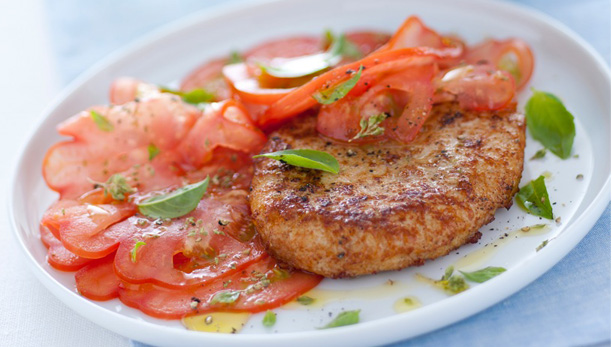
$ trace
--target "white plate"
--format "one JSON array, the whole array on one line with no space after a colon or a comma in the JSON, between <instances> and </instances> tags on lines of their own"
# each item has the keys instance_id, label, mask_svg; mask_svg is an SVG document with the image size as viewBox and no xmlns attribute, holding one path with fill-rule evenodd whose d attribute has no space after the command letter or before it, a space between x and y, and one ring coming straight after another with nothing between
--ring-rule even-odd
<instances>
[{"instance_id":1,"label":"white plate","mask_svg":"<svg viewBox=\"0 0 612 347\"><path fill-rule=\"evenodd\" d=\"M14 231L33 271L45 286L72 309L101 326L133 339L157 345L201 345L205 343L232 345L259 343L269 346L332 344L370 345L391 342L417 335L450 324L491 306L521 289L553 266L579 242L595 223L609 201L610 183L610 77L608 68L593 50L569 30L545 17L513 5L485 0L454 1L450 0L377 1L365 0L294 0L265 2L244 6L233 6L193 16L154 34L147 39L98 65L73 84L50 109L24 149L14 177L10 211ZM56 271L45 262L46 251L39 240L37 225L44 210L56 196L47 189L40 174L40 167L45 151L59 138L54 128L60 121L93 104L106 102L107 89L114 78L125 75L160 84L167 84L180 78L206 58L225 54L233 49L245 49L265 39L301 33L320 34L325 27L337 31L359 28L393 30L410 14L419 14L426 24L443 33L456 33L473 43L488 37L521 37L532 45L536 59L536 67L531 86L557 94L576 117L577 133L574 150L579 157L562 161L549 153L543 161L526 161L523 184L545 172L549 174L547 184L556 216L561 216L561 223L548 222L549 231L527 237L498 239L502 235L542 221L521 211L517 207L497 213L495 222L484 227L481 243L462 247L456 252L420 267L348 280L326 280L318 287L345 299L330 302L323 308L278 308L279 317L273 333L261 328L261 315L254 315L241 334L227 335L187 331L178 322L153 319L114 300L102 303L87 300L75 293L73 275ZM451 297L414 278L417 273L437 279L447 266L453 264L460 269L471 270L489 265L506 267L508 271L492 280ZM361 309L362 322L357 325L327 330L314 330L329 320L329 312L336 313L343 309ZM424 306L401 315L394 312L393 302L405 296L416 296ZM526 150L526 159L542 147L529 138ZM544 240L551 240L548 246L536 253L535 248ZM519 97L521 108L530 93L525 91ZM585 175L582 181L575 180L578 174ZM390 279L396 282L393 286L385 284Z\"/></svg>"}]
</instances>

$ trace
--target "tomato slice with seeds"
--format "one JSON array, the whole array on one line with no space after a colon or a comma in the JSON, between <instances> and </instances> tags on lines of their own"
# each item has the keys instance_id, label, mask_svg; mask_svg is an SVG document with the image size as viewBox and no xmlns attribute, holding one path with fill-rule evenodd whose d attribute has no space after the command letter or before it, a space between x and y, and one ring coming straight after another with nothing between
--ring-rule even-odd
<instances>
[{"instance_id":1,"label":"tomato slice with seeds","mask_svg":"<svg viewBox=\"0 0 612 347\"><path fill-rule=\"evenodd\" d=\"M48 263L57 270L64 271L76 271L92 261L91 259L83 258L67 250L63 245L51 232L48 228L43 225L40 225L40 237L43 244L48 248L47 259Z\"/></svg>"},{"instance_id":2,"label":"tomato slice with seeds","mask_svg":"<svg viewBox=\"0 0 612 347\"><path fill-rule=\"evenodd\" d=\"M431 108L433 92L432 80L435 70L433 64L423 64L420 58L393 61L385 64L376 65L364 71L358 85L347 97L328 105L323 105L319 112L317 120L317 130L322 134L340 141L368 142L377 140L381 138L370 136L362 138L356 137L360 130L360 120L383 114L388 117L379 125L385 129L382 137L394 139L406 143L412 141L425 121ZM353 96L354 91L361 88L367 89L361 95Z\"/></svg>"},{"instance_id":3,"label":"tomato slice with seeds","mask_svg":"<svg viewBox=\"0 0 612 347\"><path fill-rule=\"evenodd\" d=\"M120 281L114 272L113 267L114 252L102 258L95 260L85 266L75 273L75 278L77 291L83 296L92 300L103 301L109 300L118 297Z\"/></svg>"},{"instance_id":4,"label":"tomato slice with seeds","mask_svg":"<svg viewBox=\"0 0 612 347\"><path fill-rule=\"evenodd\" d=\"M261 258L265 254L259 240L253 238L254 230L249 218L250 211L247 200L248 192L236 190L220 196L204 197L194 211L182 217L166 221L155 221L139 216L135 216L109 228L112 233L132 235L121 242L115 260L116 273L121 279L131 283L151 283L170 288L178 288L198 285L212 280L218 276L234 272ZM138 241L143 245L136 249Z\"/></svg>"},{"instance_id":5,"label":"tomato slice with seeds","mask_svg":"<svg viewBox=\"0 0 612 347\"><path fill-rule=\"evenodd\" d=\"M488 40L474 47L470 48L465 57L466 61L471 64L488 63L496 69L500 69L509 72L515 80L517 90L521 90L527 83L530 79L534 68L534 59L533 54L529 46L525 41L515 38L504 40Z\"/></svg>"},{"instance_id":6,"label":"tomato slice with seeds","mask_svg":"<svg viewBox=\"0 0 612 347\"><path fill-rule=\"evenodd\" d=\"M119 298L124 304L138 309L153 317L168 319L177 319L188 316L209 312L250 312L255 313L278 307L293 300L316 286L322 279L322 277L298 271L281 269L273 258L267 257L233 274L219 277L203 286L192 287L185 289L168 289L149 284L136 285L124 282L119 291ZM213 297L218 294L226 292L240 293L235 301L227 304L213 303Z\"/></svg>"}]
</instances>

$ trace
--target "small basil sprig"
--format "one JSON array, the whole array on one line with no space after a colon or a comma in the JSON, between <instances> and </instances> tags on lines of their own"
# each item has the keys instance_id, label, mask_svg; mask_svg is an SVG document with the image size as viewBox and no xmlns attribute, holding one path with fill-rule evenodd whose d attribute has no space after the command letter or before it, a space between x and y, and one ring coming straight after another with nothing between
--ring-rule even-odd
<instances>
[{"instance_id":1,"label":"small basil sprig","mask_svg":"<svg viewBox=\"0 0 612 347\"><path fill-rule=\"evenodd\" d=\"M360 310L354 310L352 311L346 311L342 312L333 320L329 323L320 329L334 328L337 327L351 325L359 323L359 316Z\"/></svg>"},{"instance_id":2,"label":"small basil sprig","mask_svg":"<svg viewBox=\"0 0 612 347\"><path fill-rule=\"evenodd\" d=\"M506 271L506 269L502 267L492 267L490 266L483 269L472 272L468 272L460 271L466 279L473 282L482 283Z\"/></svg>"},{"instance_id":3,"label":"small basil sprig","mask_svg":"<svg viewBox=\"0 0 612 347\"><path fill-rule=\"evenodd\" d=\"M355 86L358 82L361 76L363 70L363 66L360 66L358 70L352 77L347 80L332 87L325 89L325 88L316 92L312 96L315 100L321 104L326 105L331 104L341 99L347 95Z\"/></svg>"},{"instance_id":4,"label":"small basil sprig","mask_svg":"<svg viewBox=\"0 0 612 347\"><path fill-rule=\"evenodd\" d=\"M529 213L538 216L552 220L553 218L553 213L548 194L544 180L544 176L540 176L535 180L531 181L526 185L520 189L516 196L516 200L519 206Z\"/></svg>"},{"instance_id":5,"label":"small basil sprig","mask_svg":"<svg viewBox=\"0 0 612 347\"><path fill-rule=\"evenodd\" d=\"M368 136L375 136L383 134L386 128L380 126L380 124L390 116L386 113L379 113L381 114L371 116L367 118L362 118L360 121L360 127L361 129L359 133L348 142L358 139Z\"/></svg>"},{"instance_id":6,"label":"small basil sprig","mask_svg":"<svg viewBox=\"0 0 612 347\"><path fill-rule=\"evenodd\" d=\"M171 89L166 87L160 87L160 91L164 93L168 93L180 96L184 102L196 105L201 103L205 103L213 101L215 97L214 95L201 88L194 89L187 92L178 90Z\"/></svg>"},{"instance_id":7,"label":"small basil sprig","mask_svg":"<svg viewBox=\"0 0 612 347\"><path fill-rule=\"evenodd\" d=\"M527 125L532 136L553 153L563 159L567 159L570 155L575 135L574 117L565 107L561 101L553 94L532 89L533 94L527 103L525 108L526 112Z\"/></svg>"},{"instance_id":8,"label":"small basil sprig","mask_svg":"<svg viewBox=\"0 0 612 347\"><path fill-rule=\"evenodd\" d=\"M203 181L180 188L170 193L152 197L143 201L137 205L140 213L152 218L174 218L182 216L194 210L202 198L206 191L209 183L209 176Z\"/></svg>"},{"instance_id":9,"label":"small basil sprig","mask_svg":"<svg viewBox=\"0 0 612 347\"><path fill-rule=\"evenodd\" d=\"M90 115L97 127L101 130L106 132L110 132L114 130L114 126L113 125L107 118L94 110L90 110Z\"/></svg>"},{"instance_id":10,"label":"small basil sprig","mask_svg":"<svg viewBox=\"0 0 612 347\"><path fill-rule=\"evenodd\" d=\"M258 158L263 157L277 160L290 165L300 167L320 170L336 174L339 172L339 163L333 156L328 153L320 151L308 149L297 149L293 150L286 150L262 154L254 156L253 158Z\"/></svg>"}]
</instances>

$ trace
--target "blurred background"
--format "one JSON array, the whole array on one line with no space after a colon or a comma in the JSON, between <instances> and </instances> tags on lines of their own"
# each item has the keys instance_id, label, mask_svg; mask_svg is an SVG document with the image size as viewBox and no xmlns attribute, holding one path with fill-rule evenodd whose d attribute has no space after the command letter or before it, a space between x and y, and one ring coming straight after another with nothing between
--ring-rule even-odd
<instances>
[{"instance_id":1,"label":"blurred background","mask_svg":"<svg viewBox=\"0 0 612 347\"><path fill-rule=\"evenodd\" d=\"M9 181L18 153L33 130L43 111L68 83L105 56L167 23L200 10L227 2L250 2L246 0L137 0L133 1L117 0L82 1L74 0L36 0L12 1L2 0L0 4L0 91L2 102L2 115L0 119L0 138L4 140L2 148L3 159L0 192L7 196ZM4 260L0 268L0 345L19 346L126 346L131 344L127 339L105 330L82 318L62 304L39 283L22 263L23 259L9 231L7 215L1 214L0 245ZM567 25L593 46L610 65L610 0L515 0L515 2L540 10ZM609 345L609 319L604 317L603 326L608 325L608 330L595 330L587 344L604 344ZM553 278L544 283L548 274L526 289L546 290L546 285L562 285L560 278ZM589 241L589 235L583 242L590 242L589 247L600 245L609 256L609 216L607 239ZM607 279L603 280L609 291L610 265L608 256ZM431 344L436 342L426 336L418 344ZM514 305L510 298L499 305ZM608 290L607 295L608 306L610 295ZM0 203L5 205L6 197ZM0 206L3 212L7 206Z\"/></svg>"}]
</instances>

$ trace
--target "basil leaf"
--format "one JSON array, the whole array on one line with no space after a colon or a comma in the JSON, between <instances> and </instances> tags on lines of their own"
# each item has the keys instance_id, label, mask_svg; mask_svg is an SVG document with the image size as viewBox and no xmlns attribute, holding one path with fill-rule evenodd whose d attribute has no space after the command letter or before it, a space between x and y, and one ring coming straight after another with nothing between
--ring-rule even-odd
<instances>
[{"instance_id":1,"label":"basil leaf","mask_svg":"<svg viewBox=\"0 0 612 347\"><path fill-rule=\"evenodd\" d=\"M363 66L360 66L358 72L349 79L335 86L325 89L317 91L317 92L311 96L319 103L324 105L331 104L341 99L347 95L355 86L358 82L361 76L363 70Z\"/></svg>"},{"instance_id":2,"label":"basil leaf","mask_svg":"<svg viewBox=\"0 0 612 347\"><path fill-rule=\"evenodd\" d=\"M99 129L106 132L110 132L114 130L114 127L112 123L105 117L99 113L94 110L91 110L90 113L91 118L92 118L96 125Z\"/></svg>"},{"instance_id":3,"label":"basil leaf","mask_svg":"<svg viewBox=\"0 0 612 347\"><path fill-rule=\"evenodd\" d=\"M546 187L544 181L544 176L539 176L536 180L532 180L526 185L520 189L516 196L516 200L519 206L527 212L531 214L552 220L553 218L553 213Z\"/></svg>"},{"instance_id":4,"label":"basil leaf","mask_svg":"<svg viewBox=\"0 0 612 347\"><path fill-rule=\"evenodd\" d=\"M367 118L362 118L360 121L360 127L361 129L359 133L349 141L350 141L368 136L375 136L383 134L386 128L380 126L381 123L388 118L389 115L386 113L379 113L381 114L371 116Z\"/></svg>"},{"instance_id":5,"label":"basil leaf","mask_svg":"<svg viewBox=\"0 0 612 347\"><path fill-rule=\"evenodd\" d=\"M529 159L532 160L540 159L544 157L545 157L546 153L546 149L544 148L543 148L539 150Z\"/></svg>"},{"instance_id":6,"label":"basil leaf","mask_svg":"<svg viewBox=\"0 0 612 347\"><path fill-rule=\"evenodd\" d=\"M506 271L506 269L502 267L487 267L478 271L470 272L466 272L460 271L464 276L468 280L473 282L482 283Z\"/></svg>"},{"instance_id":7,"label":"basil leaf","mask_svg":"<svg viewBox=\"0 0 612 347\"><path fill-rule=\"evenodd\" d=\"M233 64L240 63L244 61L244 59L241 54L237 51L232 51L228 60L228 64Z\"/></svg>"},{"instance_id":8,"label":"basil leaf","mask_svg":"<svg viewBox=\"0 0 612 347\"><path fill-rule=\"evenodd\" d=\"M146 245L146 243L142 241L137 241L132 250L130 251L131 261L135 263L137 259L137 252L139 248L145 245Z\"/></svg>"},{"instance_id":9,"label":"basil leaf","mask_svg":"<svg viewBox=\"0 0 612 347\"><path fill-rule=\"evenodd\" d=\"M211 305L220 303L223 304L231 304L235 302L240 296L241 292L239 291L233 291L229 291L219 292L214 295L210 301Z\"/></svg>"},{"instance_id":10,"label":"basil leaf","mask_svg":"<svg viewBox=\"0 0 612 347\"><path fill-rule=\"evenodd\" d=\"M301 304L306 306L312 304L315 300L314 298L307 296L304 295L297 298L297 302Z\"/></svg>"},{"instance_id":11,"label":"basil leaf","mask_svg":"<svg viewBox=\"0 0 612 347\"><path fill-rule=\"evenodd\" d=\"M159 153L160 151L154 144L150 144L147 148L149 156L149 161L153 160Z\"/></svg>"},{"instance_id":12,"label":"basil leaf","mask_svg":"<svg viewBox=\"0 0 612 347\"><path fill-rule=\"evenodd\" d=\"M360 310L355 310L353 311L345 311L341 313L333 320L329 323L320 329L334 328L337 327L351 325L359 323L359 316Z\"/></svg>"},{"instance_id":13,"label":"basil leaf","mask_svg":"<svg viewBox=\"0 0 612 347\"><path fill-rule=\"evenodd\" d=\"M288 150L280 151L253 156L253 158L263 157L277 160L290 165L300 167L320 170L336 174L339 172L339 164L333 156L325 152L308 149L298 149L294 150Z\"/></svg>"},{"instance_id":14,"label":"basil leaf","mask_svg":"<svg viewBox=\"0 0 612 347\"><path fill-rule=\"evenodd\" d=\"M209 176L203 181L180 188L170 193L149 198L137 205L140 213L152 218L176 218L187 214L196 208L207 189L209 182Z\"/></svg>"},{"instance_id":15,"label":"basil leaf","mask_svg":"<svg viewBox=\"0 0 612 347\"><path fill-rule=\"evenodd\" d=\"M526 113L527 125L532 136L541 143L553 153L563 159L567 159L570 155L575 135L574 117L557 97L552 94L533 89L533 94L526 105Z\"/></svg>"},{"instance_id":16,"label":"basil leaf","mask_svg":"<svg viewBox=\"0 0 612 347\"><path fill-rule=\"evenodd\" d=\"M176 95L181 97L184 102L196 105L213 101L215 97L214 95L208 92L201 88L197 88L186 92L178 90L174 90L166 87L160 87L160 91L164 93L168 93Z\"/></svg>"},{"instance_id":17,"label":"basil leaf","mask_svg":"<svg viewBox=\"0 0 612 347\"><path fill-rule=\"evenodd\" d=\"M268 310L263 318L262 323L265 327L271 327L275 325L276 321L276 313L272 312L273 311Z\"/></svg>"},{"instance_id":18,"label":"basil leaf","mask_svg":"<svg viewBox=\"0 0 612 347\"><path fill-rule=\"evenodd\" d=\"M329 50L330 54L334 55L338 55L342 57L346 57L357 60L363 57L362 53L356 45L347 39L344 33L337 37L328 30L325 34L325 38L331 38L331 42Z\"/></svg>"}]
</instances>

